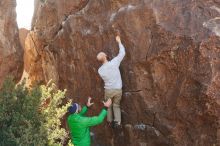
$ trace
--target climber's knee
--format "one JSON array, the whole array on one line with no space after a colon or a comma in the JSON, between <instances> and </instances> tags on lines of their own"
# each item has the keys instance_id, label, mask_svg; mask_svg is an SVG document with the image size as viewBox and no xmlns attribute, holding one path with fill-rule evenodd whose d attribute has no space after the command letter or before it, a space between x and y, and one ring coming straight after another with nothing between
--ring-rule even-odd
<instances>
[{"instance_id":1,"label":"climber's knee","mask_svg":"<svg viewBox=\"0 0 220 146\"><path fill-rule=\"evenodd\" d=\"M113 107L120 108L120 104L114 103L113 102Z\"/></svg>"},{"instance_id":2,"label":"climber's knee","mask_svg":"<svg viewBox=\"0 0 220 146\"><path fill-rule=\"evenodd\" d=\"M116 90L115 93L113 101L113 105L114 104L120 105L120 104L122 97L122 90Z\"/></svg>"}]
</instances>

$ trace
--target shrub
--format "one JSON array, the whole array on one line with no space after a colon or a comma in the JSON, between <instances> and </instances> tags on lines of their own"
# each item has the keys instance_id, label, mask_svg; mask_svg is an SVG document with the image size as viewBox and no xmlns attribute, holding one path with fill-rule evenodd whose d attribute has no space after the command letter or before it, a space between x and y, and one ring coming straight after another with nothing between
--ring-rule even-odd
<instances>
[{"instance_id":1,"label":"shrub","mask_svg":"<svg viewBox=\"0 0 220 146\"><path fill-rule=\"evenodd\" d=\"M66 110L70 103L62 105L62 101L65 97L65 91L58 90L54 84L44 85L34 87L36 88L29 89L24 86L24 84L16 85L11 79L7 79L4 83L2 88L0 92L0 130L0 146L42 146L46 145L53 146L58 146L63 145L64 141L68 137L67 133L65 129L61 128L61 123L60 119L65 115Z\"/></svg>"}]
</instances>

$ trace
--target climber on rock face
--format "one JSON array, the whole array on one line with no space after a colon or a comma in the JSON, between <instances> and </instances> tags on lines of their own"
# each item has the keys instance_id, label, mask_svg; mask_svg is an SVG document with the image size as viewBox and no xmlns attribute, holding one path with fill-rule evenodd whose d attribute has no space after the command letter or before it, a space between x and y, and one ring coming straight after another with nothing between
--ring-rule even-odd
<instances>
[{"instance_id":1,"label":"climber on rock face","mask_svg":"<svg viewBox=\"0 0 220 146\"><path fill-rule=\"evenodd\" d=\"M111 126L112 124L113 126L113 127L117 128L121 127L121 113L120 104L122 96L122 81L120 72L119 68L120 64L123 59L125 55L125 49L122 43L121 42L120 36L116 36L116 40L118 43L120 50L119 48L119 53L116 57L109 61L108 62L107 55L103 52L98 53L97 58L102 64L102 65L98 70L99 75L100 75L103 80L105 84L104 89L105 87L105 100L112 99L113 103L113 105L112 106L108 108L107 120ZM114 120L113 117L113 112L114 114Z\"/></svg>"},{"instance_id":2,"label":"climber on rock face","mask_svg":"<svg viewBox=\"0 0 220 146\"><path fill-rule=\"evenodd\" d=\"M81 107L79 104L75 103L71 105L68 109L69 114L70 114L67 119L67 122L70 132L71 139L74 146L90 146L91 144L90 131L90 127L95 126L102 123L107 114L107 108L109 108L110 107L112 103L111 99L110 99L105 102L103 102L104 106L104 107L101 112L98 116L90 117L86 117L85 115L89 107L93 105L93 103L91 103L91 98L89 98L87 104L87 105L82 108Z\"/></svg>"}]
</instances>

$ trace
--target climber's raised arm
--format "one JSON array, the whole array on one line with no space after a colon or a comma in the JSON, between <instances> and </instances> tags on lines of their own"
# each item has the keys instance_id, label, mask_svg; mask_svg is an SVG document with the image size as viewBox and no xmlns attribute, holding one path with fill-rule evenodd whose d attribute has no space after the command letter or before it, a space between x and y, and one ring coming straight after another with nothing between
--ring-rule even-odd
<instances>
[{"instance_id":1,"label":"climber's raised arm","mask_svg":"<svg viewBox=\"0 0 220 146\"><path fill-rule=\"evenodd\" d=\"M126 53L125 52L125 48L121 42L120 36L116 36L116 41L118 42L119 48L119 52L117 56L111 60L111 62L118 65L119 66L124 57Z\"/></svg>"}]
</instances>

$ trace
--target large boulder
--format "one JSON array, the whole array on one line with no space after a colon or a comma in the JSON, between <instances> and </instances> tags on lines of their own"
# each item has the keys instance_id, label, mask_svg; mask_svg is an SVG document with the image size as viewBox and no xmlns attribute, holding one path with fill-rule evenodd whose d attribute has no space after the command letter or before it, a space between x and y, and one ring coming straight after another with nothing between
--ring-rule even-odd
<instances>
[{"instance_id":1,"label":"large boulder","mask_svg":"<svg viewBox=\"0 0 220 146\"><path fill-rule=\"evenodd\" d=\"M35 82L46 82L52 79L59 87L68 89L68 96L76 101L85 102L89 95L94 96L97 103L93 110L92 115L97 114L101 107L101 103L97 102L103 99L103 85L102 81L98 75L97 70L100 65L96 60L96 56L99 51L105 51L111 59L118 54L118 47L115 41L115 34L119 31L126 49L127 54L121 66L123 82L122 120L123 126L122 131L113 131L103 125L98 128L92 129L94 136L94 145L114 145L119 146L124 145L139 146L164 146L168 145L183 146L213 146L219 144L220 134L219 126L220 108L220 25L219 19L220 13L220 3L215 0L204 1L178 0L173 1L167 0L76 0L72 1L58 0L36 1L35 14L32 24L32 31L28 36L26 41L25 60L25 72L29 77L28 81L31 85Z\"/></svg>"},{"instance_id":2,"label":"large boulder","mask_svg":"<svg viewBox=\"0 0 220 146\"><path fill-rule=\"evenodd\" d=\"M0 3L0 85L1 87L2 83L7 76L13 76L16 78L14 79L19 79L22 73L23 59L23 51L19 41L19 36L17 24L16 19L16 10L15 12L16 4L16 0L1 0Z\"/></svg>"}]
</instances>

